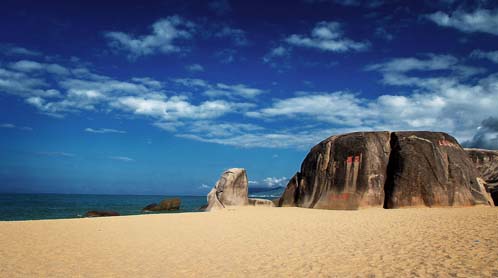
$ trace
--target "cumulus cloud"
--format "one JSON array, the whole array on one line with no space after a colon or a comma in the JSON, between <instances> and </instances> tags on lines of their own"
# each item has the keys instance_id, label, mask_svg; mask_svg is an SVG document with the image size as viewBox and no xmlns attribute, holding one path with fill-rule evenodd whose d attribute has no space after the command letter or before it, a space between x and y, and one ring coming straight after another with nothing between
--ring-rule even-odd
<instances>
[{"instance_id":1,"label":"cumulus cloud","mask_svg":"<svg viewBox=\"0 0 498 278\"><path fill-rule=\"evenodd\" d=\"M124 51L128 53L130 58L134 58L142 56L151 55L157 53L163 53L167 54L181 51L181 48L177 44L178 41L191 39L193 36L195 25L193 22L186 20L179 16L172 16L158 20L151 26L152 32L147 35L136 36L134 35L115 31L111 32L107 32L103 35L108 39L109 46L115 49Z\"/></svg>"},{"instance_id":2,"label":"cumulus cloud","mask_svg":"<svg viewBox=\"0 0 498 278\"><path fill-rule=\"evenodd\" d=\"M45 72L61 75L67 75L69 72L66 68L60 65L56 64L51 64L41 63L33 61L27 60L21 60L10 64L10 68L11 68L18 71L29 73L43 71L47 71Z\"/></svg>"},{"instance_id":3,"label":"cumulus cloud","mask_svg":"<svg viewBox=\"0 0 498 278\"><path fill-rule=\"evenodd\" d=\"M489 117L481 122L481 125L477 129L476 133L474 135L470 140L463 143L465 147L473 148L477 148L490 149L498 150L498 117Z\"/></svg>"},{"instance_id":4,"label":"cumulus cloud","mask_svg":"<svg viewBox=\"0 0 498 278\"><path fill-rule=\"evenodd\" d=\"M85 132L101 134L112 133L118 133L122 134L127 132L125 131L120 130L105 128L99 128L95 129L91 128L85 128L84 130Z\"/></svg>"},{"instance_id":5,"label":"cumulus cloud","mask_svg":"<svg viewBox=\"0 0 498 278\"><path fill-rule=\"evenodd\" d=\"M427 15L427 18L440 26L454 28L466 33L479 32L486 33L494 35L498 35L498 9L493 10L483 9L477 9L472 12L467 12L460 10L455 11L450 14L440 11Z\"/></svg>"},{"instance_id":6,"label":"cumulus cloud","mask_svg":"<svg viewBox=\"0 0 498 278\"><path fill-rule=\"evenodd\" d=\"M298 47L313 48L325 51L337 52L358 51L366 50L369 46L369 42L357 42L343 36L341 24L337 22L329 22L323 21L316 24L309 35L292 34L284 40L289 44Z\"/></svg>"}]
</instances>

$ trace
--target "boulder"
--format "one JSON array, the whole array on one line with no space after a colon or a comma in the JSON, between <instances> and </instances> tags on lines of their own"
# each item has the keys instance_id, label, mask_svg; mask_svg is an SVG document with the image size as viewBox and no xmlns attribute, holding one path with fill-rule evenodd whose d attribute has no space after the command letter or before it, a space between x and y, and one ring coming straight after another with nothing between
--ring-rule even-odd
<instances>
[{"instance_id":1,"label":"boulder","mask_svg":"<svg viewBox=\"0 0 498 278\"><path fill-rule=\"evenodd\" d=\"M173 198L171 199L165 199L160 202L159 207L160 210L179 210L181 205L181 199L179 198Z\"/></svg>"},{"instance_id":2,"label":"boulder","mask_svg":"<svg viewBox=\"0 0 498 278\"><path fill-rule=\"evenodd\" d=\"M481 204L488 205L488 200L483 186L477 179L479 175L474 165L456 139L444 133L420 131L416 132L393 132L391 136L391 153L387 173L388 177L385 187L385 208L393 208L415 206L469 206Z\"/></svg>"},{"instance_id":3,"label":"boulder","mask_svg":"<svg viewBox=\"0 0 498 278\"><path fill-rule=\"evenodd\" d=\"M85 213L84 217L102 217L113 216L117 216L121 215L117 212L113 211L89 211Z\"/></svg>"},{"instance_id":4,"label":"boulder","mask_svg":"<svg viewBox=\"0 0 498 278\"><path fill-rule=\"evenodd\" d=\"M477 181L478 173L462 148L454 138L444 133L416 131L417 132L359 132L333 136L328 138L312 148L301 165L301 169L289 182L279 202L279 206L294 206L325 209L355 209L369 207L395 208L417 206L465 206L481 204L488 205L483 186Z\"/></svg>"},{"instance_id":5,"label":"boulder","mask_svg":"<svg viewBox=\"0 0 498 278\"><path fill-rule=\"evenodd\" d=\"M465 149L471 160L474 164L479 172L480 175L484 180L486 184L486 189L490 194L494 202L494 205L498 205L498 150L470 149Z\"/></svg>"},{"instance_id":6,"label":"boulder","mask_svg":"<svg viewBox=\"0 0 498 278\"><path fill-rule=\"evenodd\" d=\"M260 206L273 207L275 206L272 200L264 199L254 198L250 198L248 199L249 205L256 206Z\"/></svg>"},{"instance_id":7,"label":"boulder","mask_svg":"<svg viewBox=\"0 0 498 278\"><path fill-rule=\"evenodd\" d=\"M159 204L154 203L148 205L142 209L143 212L152 211L156 211L175 210L179 210L181 205L181 199L177 198L173 198L171 199L166 199L162 200Z\"/></svg>"},{"instance_id":8,"label":"boulder","mask_svg":"<svg viewBox=\"0 0 498 278\"><path fill-rule=\"evenodd\" d=\"M333 209L356 209L360 207L382 207L384 199L383 189L390 151L390 132L361 132L357 133L333 136L323 141L311 149L301 165L301 171L291 178L279 202L279 206L297 206L310 208Z\"/></svg>"},{"instance_id":9,"label":"boulder","mask_svg":"<svg viewBox=\"0 0 498 278\"><path fill-rule=\"evenodd\" d=\"M207 211L224 208L226 206L243 206L249 204L248 197L248 182L246 170L242 168L233 168L225 171L221 176L214 187L209 193L207 197L208 204Z\"/></svg>"},{"instance_id":10,"label":"boulder","mask_svg":"<svg viewBox=\"0 0 498 278\"><path fill-rule=\"evenodd\" d=\"M151 211L155 211L159 208L157 203L153 203L148 205L141 210L144 212Z\"/></svg>"}]
</instances>

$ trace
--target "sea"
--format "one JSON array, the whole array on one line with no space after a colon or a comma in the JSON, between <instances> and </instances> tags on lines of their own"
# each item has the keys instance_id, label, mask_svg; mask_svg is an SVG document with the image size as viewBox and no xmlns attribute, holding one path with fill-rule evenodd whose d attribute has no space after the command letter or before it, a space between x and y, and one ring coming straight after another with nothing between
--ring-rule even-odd
<instances>
[{"instance_id":1,"label":"sea","mask_svg":"<svg viewBox=\"0 0 498 278\"><path fill-rule=\"evenodd\" d=\"M36 220L49 219L82 218L89 211L96 210L115 211L122 215L134 215L158 213L178 213L193 212L204 213L198 209L207 203L207 196L178 196L156 195L96 195L74 194L0 194L0 221ZM181 203L180 210L160 212L152 212L142 213L141 210L146 206L152 203L158 203L162 200L177 197L181 199ZM273 190L266 192L249 193L249 197L270 199L280 197L281 192Z\"/></svg>"}]
</instances>

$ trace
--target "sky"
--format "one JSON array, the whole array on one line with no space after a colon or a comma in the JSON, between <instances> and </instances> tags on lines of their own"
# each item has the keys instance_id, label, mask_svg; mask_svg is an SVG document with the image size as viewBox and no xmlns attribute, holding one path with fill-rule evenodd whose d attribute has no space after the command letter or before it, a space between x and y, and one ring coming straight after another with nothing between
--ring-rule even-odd
<instances>
[{"instance_id":1,"label":"sky","mask_svg":"<svg viewBox=\"0 0 498 278\"><path fill-rule=\"evenodd\" d=\"M6 1L0 5L0 192L34 193L131 194L205 195L226 168L246 167L251 187L285 186L289 178L299 170L302 160L311 147L331 135L357 131L394 130L427 130L448 132L466 147L498 149L498 3L494 1L401 1L321 0L283 1L118 1Z\"/></svg>"}]
</instances>

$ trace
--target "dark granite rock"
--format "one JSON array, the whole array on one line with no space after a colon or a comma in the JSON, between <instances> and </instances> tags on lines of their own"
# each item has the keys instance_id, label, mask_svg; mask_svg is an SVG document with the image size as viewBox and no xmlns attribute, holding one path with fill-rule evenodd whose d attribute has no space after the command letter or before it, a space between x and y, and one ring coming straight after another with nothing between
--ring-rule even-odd
<instances>
[{"instance_id":1,"label":"dark granite rock","mask_svg":"<svg viewBox=\"0 0 498 278\"><path fill-rule=\"evenodd\" d=\"M494 202L494 205L498 205L498 151L494 150L474 149L465 149L467 153L479 172L481 177L483 178L486 184L486 189L490 194Z\"/></svg>"},{"instance_id":2,"label":"dark granite rock","mask_svg":"<svg viewBox=\"0 0 498 278\"><path fill-rule=\"evenodd\" d=\"M383 189L390 150L390 137L389 132L361 132L329 137L311 149L302 164L301 169L290 181L279 202L279 206L295 206L326 209L356 209L360 207L382 207L384 199Z\"/></svg>"},{"instance_id":3,"label":"dark granite rock","mask_svg":"<svg viewBox=\"0 0 498 278\"><path fill-rule=\"evenodd\" d=\"M117 212L113 211L87 211L89 212L85 213L84 217L102 217L113 216L117 216L121 215Z\"/></svg>"},{"instance_id":4,"label":"dark granite rock","mask_svg":"<svg viewBox=\"0 0 498 278\"><path fill-rule=\"evenodd\" d=\"M415 206L468 206L480 204L488 205L483 185L477 179L479 174L463 149L455 139L447 134L438 132L392 132L391 137L392 150L387 173L388 177L385 188L385 208L393 208Z\"/></svg>"},{"instance_id":5,"label":"dark granite rock","mask_svg":"<svg viewBox=\"0 0 498 278\"><path fill-rule=\"evenodd\" d=\"M157 203L153 203L148 205L141 210L144 212L150 211L154 211L158 210L159 207Z\"/></svg>"},{"instance_id":6,"label":"dark granite rock","mask_svg":"<svg viewBox=\"0 0 498 278\"><path fill-rule=\"evenodd\" d=\"M433 132L357 132L330 137L313 147L302 163L301 170L289 182L287 187L279 201L279 206L294 206L327 209L356 209L366 207L378 207L393 208L415 206L463 206L481 204L487 204L483 186L477 180L477 171L457 141L445 133Z\"/></svg>"},{"instance_id":7,"label":"dark granite rock","mask_svg":"<svg viewBox=\"0 0 498 278\"><path fill-rule=\"evenodd\" d=\"M171 199L166 199L162 200L159 204L154 203L148 205L142 209L143 212L152 211L156 211L175 210L179 210L181 205L181 200L178 198L173 198Z\"/></svg>"},{"instance_id":8,"label":"dark granite rock","mask_svg":"<svg viewBox=\"0 0 498 278\"><path fill-rule=\"evenodd\" d=\"M165 199L160 202L159 206L159 210L179 210L181 205L181 199L179 198L173 198L171 199Z\"/></svg>"}]
</instances>

